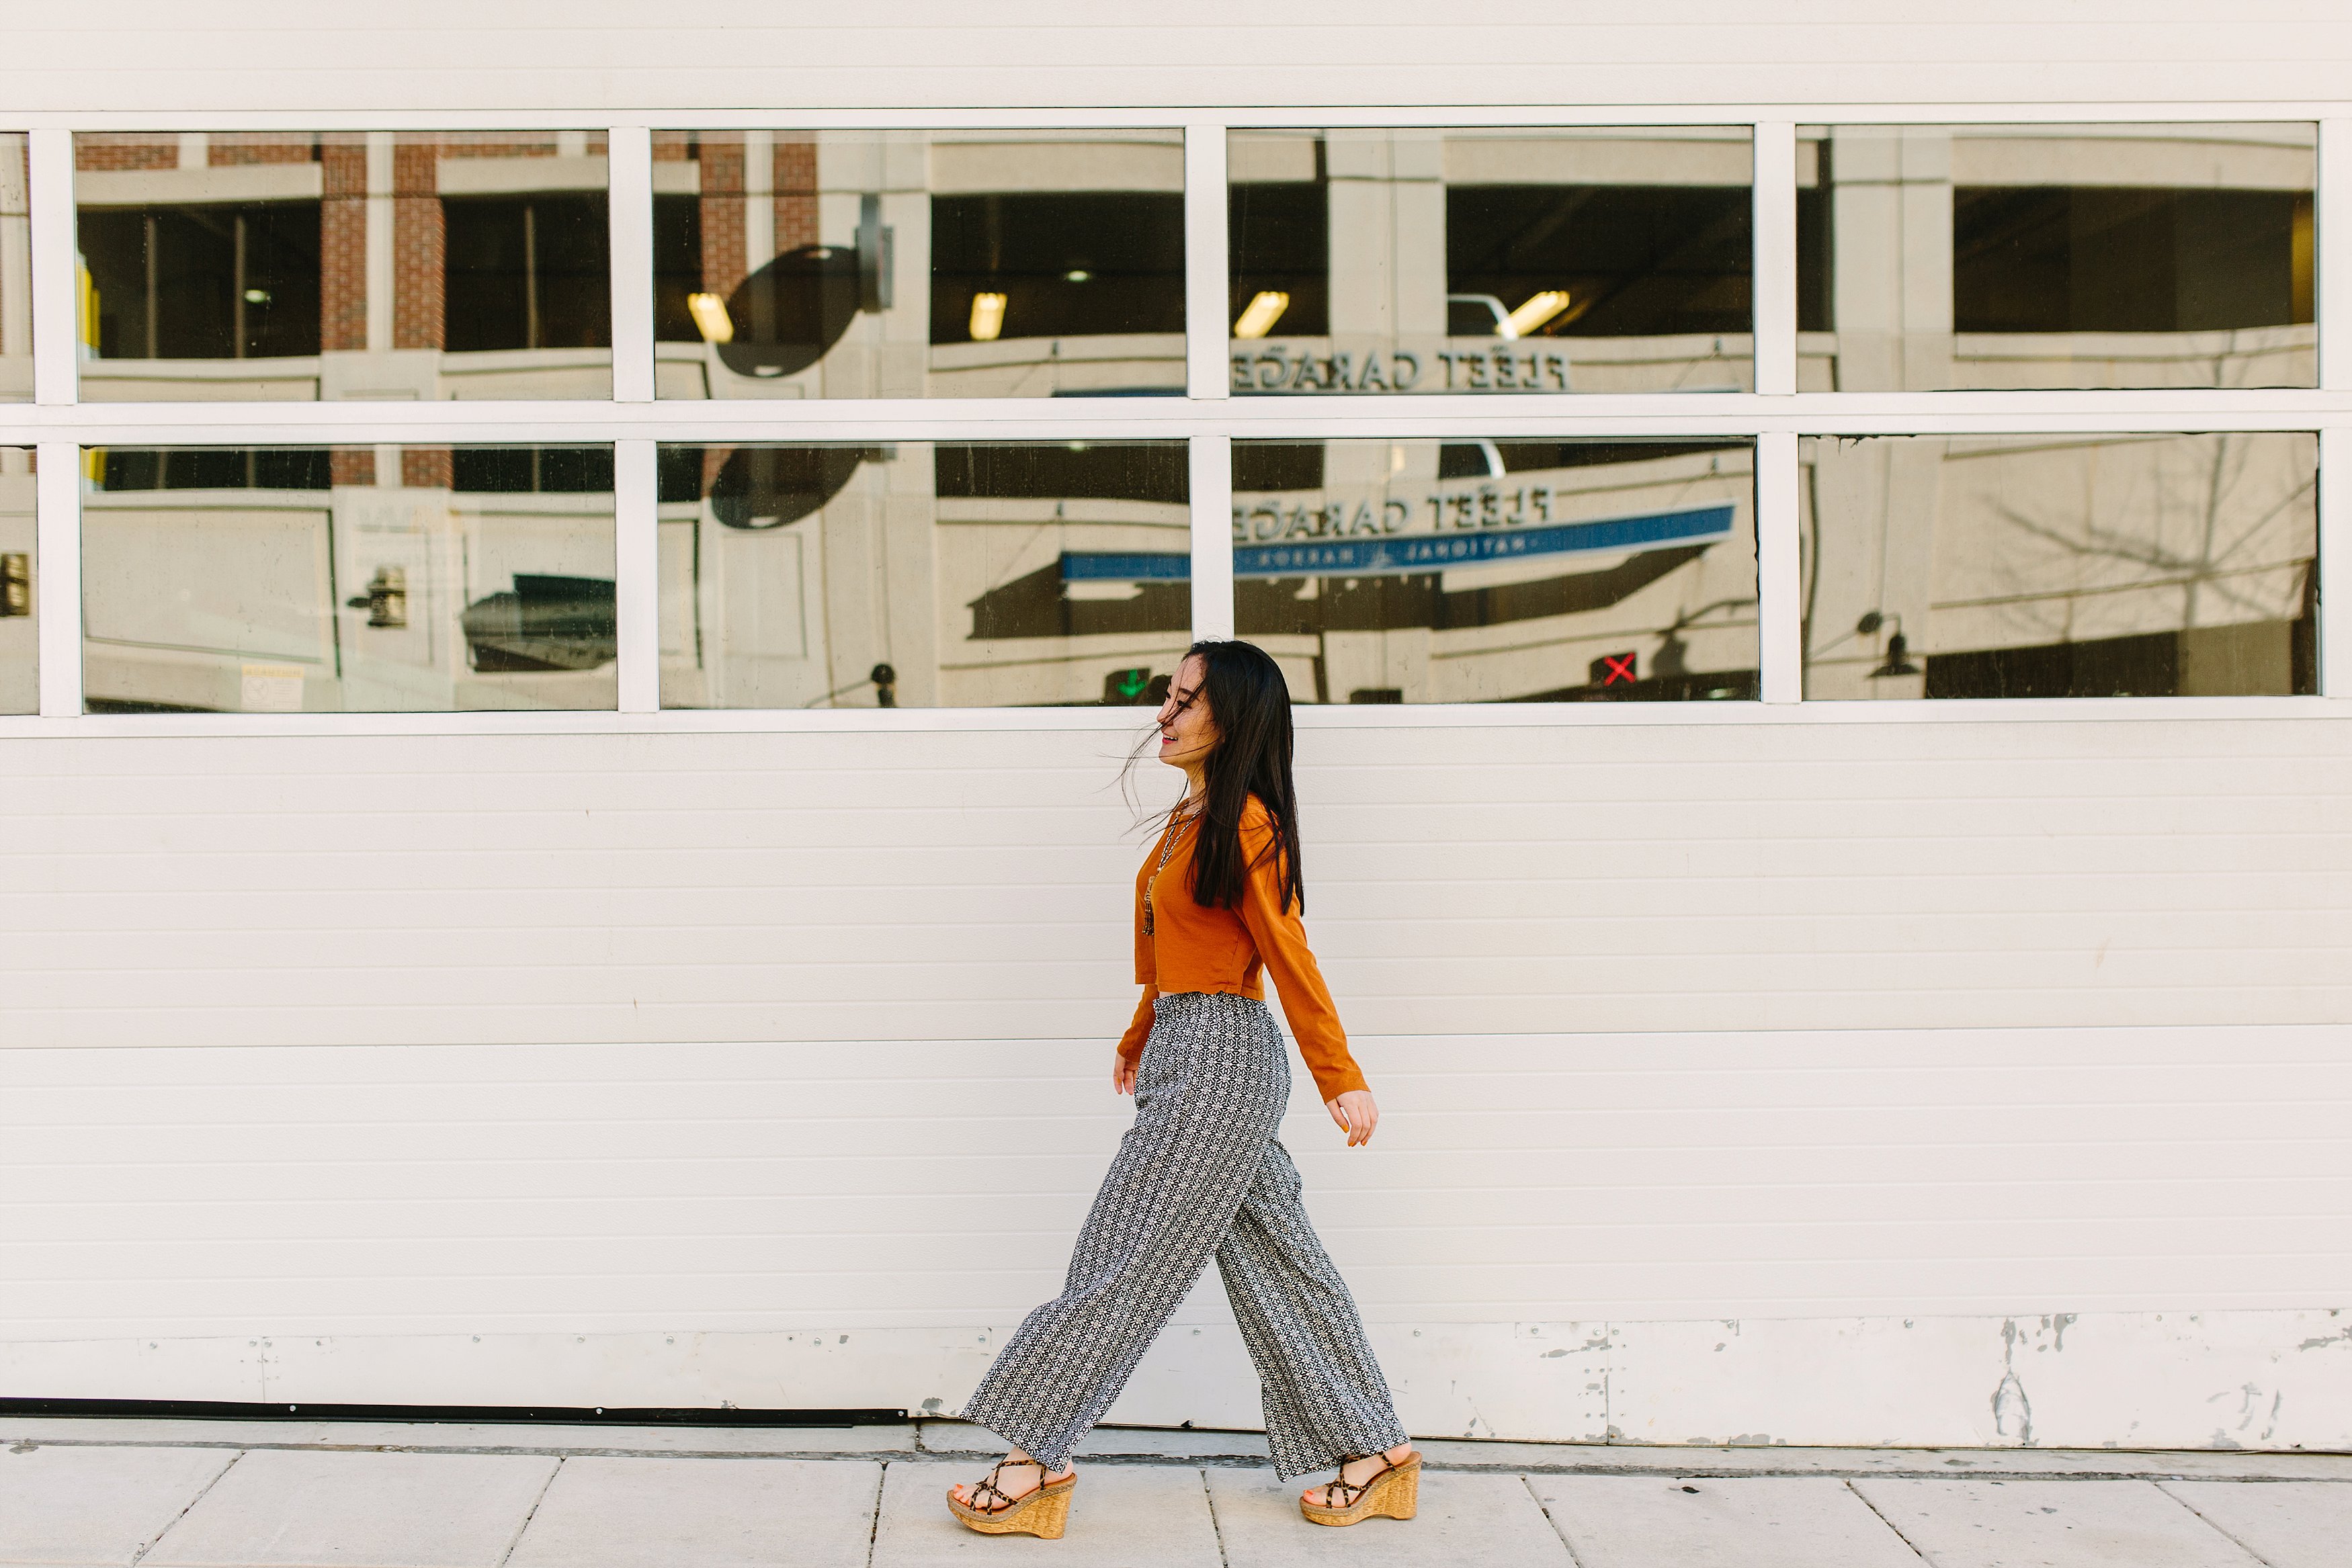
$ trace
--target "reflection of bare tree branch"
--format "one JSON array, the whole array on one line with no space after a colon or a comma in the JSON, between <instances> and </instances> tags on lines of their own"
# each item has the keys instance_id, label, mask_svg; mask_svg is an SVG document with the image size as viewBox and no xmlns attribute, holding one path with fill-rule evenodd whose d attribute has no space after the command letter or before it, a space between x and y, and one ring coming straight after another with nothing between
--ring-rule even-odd
<instances>
[{"instance_id":1,"label":"reflection of bare tree branch","mask_svg":"<svg viewBox=\"0 0 2352 1568\"><path fill-rule=\"evenodd\" d=\"M2203 598L2210 596L2232 612L2261 613L2272 607L2271 596L2259 596L2240 581L2248 570L2233 564L2284 513L2307 503L2315 487L2315 476L2305 479L2221 540L2231 501L2245 479L2252 455L2248 440L2220 434L2210 437L2212 454L2190 516L2199 538L2193 553L2166 548L2157 532L2129 533L2100 526L2091 515L2055 524L1999 500L1991 507L1997 520L2048 549L2078 561L2113 561L2157 575L2157 580L2131 585L2148 588L2178 587L2183 591L2182 626L2200 625ZM2003 572L2022 597L2048 598L2048 583L2029 584L2014 571ZM2075 591L2059 594L2053 631L2065 634ZM2161 491L2152 502L2160 523L2164 500Z\"/></svg>"}]
</instances>

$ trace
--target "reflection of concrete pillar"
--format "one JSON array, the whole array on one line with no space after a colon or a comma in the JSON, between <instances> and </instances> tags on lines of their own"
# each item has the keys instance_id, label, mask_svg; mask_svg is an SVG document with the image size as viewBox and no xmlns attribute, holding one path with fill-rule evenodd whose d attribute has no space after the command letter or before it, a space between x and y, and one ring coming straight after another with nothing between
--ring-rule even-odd
<instances>
[{"instance_id":1,"label":"reflection of concrete pillar","mask_svg":"<svg viewBox=\"0 0 2352 1568\"><path fill-rule=\"evenodd\" d=\"M1837 337L1837 389L1843 391L1944 390L1951 382L1952 283L1951 136L1934 128L1840 127L1832 129L1831 143L1833 322Z\"/></svg>"},{"instance_id":2,"label":"reflection of concrete pillar","mask_svg":"<svg viewBox=\"0 0 2352 1568\"><path fill-rule=\"evenodd\" d=\"M31 351L30 252L27 154L26 140L20 135L0 141L0 354L28 361Z\"/></svg>"},{"instance_id":3,"label":"reflection of concrete pillar","mask_svg":"<svg viewBox=\"0 0 2352 1568\"><path fill-rule=\"evenodd\" d=\"M437 149L432 137L401 139L394 151L394 347L404 349L437 349L445 346L446 220L437 191Z\"/></svg>"},{"instance_id":4,"label":"reflection of concrete pillar","mask_svg":"<svg viewBox=\"0 0 2352 1568\"><path fill-rule=\"evenodd\" d=\"M850 486L821 512L826 691L842 693L830 706L875 706L873 687L862 685L875 664L891 661L890 602L881 484L869 480ZM901 669L898 675L903 682L910 672Z\"/></svg>"},{"instance_id":5,"label":"reflection of concrete pillar","mask_svg":"<svg viewBox=\"0 0 2352 1568\"><path fill-rule=\"evenodd\" d=\"M776 255L776 210L773 202L775 165L773 131L748 131L743 133L743 256L747 274L764 265Z\"/></svg>"},{"instance_id":6,"label":"reflection of concrete pillar","mask_svg":"<svg viewBox=\"0 0 2352 1568\"><path fill-rule=\"evenodd\" d=\"M1808 575L1811 586L1804 695L1814 698L1921 696L1925 679L1919 675L1876 677L1898 617L1915 664L1929 651L1935 533L1938 523L1942 467L1948 442L1941 438L1885 438L1849 443L1824 436L1804 444L1812 469L1807 494L1814 516ZM1856 632L1861 618L1874 611L1887 621L1876 633Z\"/></svg>"},{"instance_id":7,"label":"reflection of concrete pillar","mask_svg":"<svg viewBox=\"0 0 2352 1568\"><path fill-rule=\"evenodd\" d=\"M320 349L329 351L369 349L371 207L368 181L373 149L351 137L329 136L320 149L322 195L320 210Z\"/></svg>"},{"instance_id":8,"label":"reflection of concrete pillar","mask_svg":"<svg viewBox=\"0 0 2352 1568\"><path fill-rule=\"evenodd\" d=\"M395 178L394 132L371 132L366 135L365 324L365 348L378 352L393 348L394 341L394 304L396 270L394 236Z\"/></svg>"},{"instance_id":9,"label":"reflection of concrete pillar","mask_svg":"<svg viewBox=\"0 0 2352 1568\"><path fill-rule=\"evenodd\" d=\"M1423 376L1433 368L1426 353L1442 344L1446 326L1445 218L1441 137L1436 131L1342 131L1327 132L1326 164L1329 179L1329 319L1334 346L1339 351L1402 349L1423 353Z\"/></svg>"},{"instance_id":10,"label":"reflection of concrete pillar","mask_svg":"<svg viewBox=\"0 0 2352 1568\"><path fill-rule=\"evenodd\" d=\"M969 625L970 610L964 603L942 604L937 561L936 471L928 446L900 446L899 451L919 453L917 460L879 464L882 497L889 659L898 674L898 702L904 706L939 706L941 700L939 674L942 622L951 617L961 625Z\"/></svg>"}]
</instances>

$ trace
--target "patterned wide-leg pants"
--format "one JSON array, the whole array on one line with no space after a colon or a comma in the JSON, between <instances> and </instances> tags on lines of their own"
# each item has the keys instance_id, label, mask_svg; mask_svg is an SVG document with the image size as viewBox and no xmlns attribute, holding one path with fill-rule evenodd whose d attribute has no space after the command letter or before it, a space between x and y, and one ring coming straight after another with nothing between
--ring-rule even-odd
<instances>
[{"instance_id":1,"label":"patterned wide-leg pants","mask_svg":"<svg viewBox=\"0 0 2352 1568\"><path fill-rule=\"evenodd\" d=\"M1136 1122L1125 1136L1075 1248L1062 1295L1032 1312L1002 1351L962 1414L1055 1469L1106 1410L1213 1254L1262 1383L1265 1419L1276 1469L1285 1478L1333 1469L1346 1458L1381 1451L1407 1441L1348 1289L1320 1244L1302 1204L1300 1178L1276 1134L1289 1092L1288 1052L1263 1001L1213 993L1162 996L1138 1072Z\"/></svg>"}]
</instances>

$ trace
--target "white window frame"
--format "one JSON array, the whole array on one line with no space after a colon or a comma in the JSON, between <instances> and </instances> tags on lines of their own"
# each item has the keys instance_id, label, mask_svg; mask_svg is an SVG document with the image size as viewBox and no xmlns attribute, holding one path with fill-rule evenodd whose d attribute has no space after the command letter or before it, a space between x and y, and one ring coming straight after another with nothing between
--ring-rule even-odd
<instances>
[{"instance_id":1,"label":"white window frame","mask_svg":"<svg viewBox=\"0 0 2352 1568\"><path fill-rule=\"evenodd\" d=\"M442 734L1127 728L1136 716L1118 709L659 710L655 450L659 442L1191 440L1194 634L1231 634L1230 442L1240 439L1721 435L1757 441L1760 694L1759 702L1458 705L1301 708L1306 728L1685 724L1992 722L2352 717L2352 621L2339 632L2322 611L2318 696L1801 702L1798 615L1799 438L1811 434L2318 432L2320 601L2352 618L2352 100L2304 103L1698 106L1595 110L1368 108L1311 110L543 113L18 114L0 131L29 132L36 400L0 407L0 444L38 447L39 716L0 717L0 739L37 735ZM303 131L603 131L609 139L614 391L609 402L88 403L78 402L72 136L78 132ZM957 399L735 402L653 400L652 130L1069 129L1179 128L1186 136L1187 394L1112 400ZM619 708L611 712L152 716L82 713L79 447L184 444L614 444ZM1748 125L1755 131L1755 387L1752 392L1231 398L1227 383L1225 138L1229 129L1647 126ZM1796 128L1801 124L2055 125L2251 120L2319 124L2316 308L2320 385L2314 389L1798 393L1795 270Z\"/></svg>"}]
</instances>

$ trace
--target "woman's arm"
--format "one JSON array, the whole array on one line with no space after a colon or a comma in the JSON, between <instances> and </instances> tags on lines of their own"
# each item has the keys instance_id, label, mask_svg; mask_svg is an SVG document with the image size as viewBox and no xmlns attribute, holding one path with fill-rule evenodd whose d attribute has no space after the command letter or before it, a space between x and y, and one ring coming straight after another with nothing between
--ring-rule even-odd
<instances>
[{"instance_id":1,"label":"woman's arm","mask_svg":"<svg viewBox=\"0 0 2352 1568\"><path fill-rule=\"evenodd\" d=\"M1370 1112L1368 1086L1350 1052L1331 997L1307 941L1301 919L1277 883L1273 855L1267 852L1272 837L1270 825L1261 816L1244 822L1242 849L1251 866L1239 912L1266 970L1275 982L1301 1055L1336 1120L1351 1133L1351 1144L1368 1136L1377 1112ZM1362 1129L1342 1113L1340 1102L1360 1093L1367 1104Z\"/></svg>"},{"instance_id":2,"label":"woman's arm","mask_svg":"<svg viewBox=\"0 0 2352 1568\"><path fill-rule=\"evenodd\" d=\"M1116 1092L1122 1094L1132 1094L1139 1060L1154 1019L1154 1002L1160 994L1155 985L1146 985L1135 1014L1115 1053L1112 1081Z\"/></svg>"}]
</instances>

